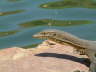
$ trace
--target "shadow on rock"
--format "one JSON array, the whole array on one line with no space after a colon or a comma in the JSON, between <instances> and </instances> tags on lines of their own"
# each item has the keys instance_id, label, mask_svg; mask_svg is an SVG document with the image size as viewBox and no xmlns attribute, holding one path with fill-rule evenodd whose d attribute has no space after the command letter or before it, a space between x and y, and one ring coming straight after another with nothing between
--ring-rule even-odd
<instances>
[{"instance_id":1,"label":"shadow on rock","mask_svg":"<svg viewBox=\"0 0 96 72\"><path fill-rule=\"evenodd\" d=\"M80 58L73 56L65 54L61 54L53 53L38 53L40 54L36 54L35 56L48 57L53 57L63 59L67 59L73 61L78 62L87 66L88 68L90 64L90 63L89 59L85 58Z\"/></svg>"}]
</instances>

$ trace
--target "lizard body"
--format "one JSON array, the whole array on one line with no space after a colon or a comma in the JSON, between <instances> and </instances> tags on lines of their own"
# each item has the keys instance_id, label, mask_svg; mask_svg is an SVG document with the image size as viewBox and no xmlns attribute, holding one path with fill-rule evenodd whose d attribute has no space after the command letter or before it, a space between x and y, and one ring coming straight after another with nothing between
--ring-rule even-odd
<instances>
[{"instance_id":1,"label":"lizard body","mask_svg":"<svg viewBox=\"0 0 96 72\"><path fill-rule=\"evenodd\" d=\"M84 54L88 56L91 62L90 68L89 72L96 72L96 41L85 40L71 34L70 33L58 30L57 30L51 29L53 30L45 30L34 35L33 36L33 37L43 39L48 39L59 43L62 44L66 43L73 46L80 52L82 53L80 54Z\"/></svg>"}]
</instances>

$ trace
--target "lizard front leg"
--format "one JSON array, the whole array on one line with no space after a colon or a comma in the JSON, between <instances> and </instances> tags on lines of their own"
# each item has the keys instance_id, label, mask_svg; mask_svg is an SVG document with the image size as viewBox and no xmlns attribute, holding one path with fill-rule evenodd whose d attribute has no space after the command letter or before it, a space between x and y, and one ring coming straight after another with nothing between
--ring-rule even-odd
<instances>
[{"instance_id":1,"label":"lizard front leg","mask_svg":"<svg viewBox=\"0 0 96 72\"><path fill-rule=\"evenodd\" d=\"M85 50L85 48L73 48L73 53L75 53L81 55L86 55Z\"/></svg>"}]
</instances>

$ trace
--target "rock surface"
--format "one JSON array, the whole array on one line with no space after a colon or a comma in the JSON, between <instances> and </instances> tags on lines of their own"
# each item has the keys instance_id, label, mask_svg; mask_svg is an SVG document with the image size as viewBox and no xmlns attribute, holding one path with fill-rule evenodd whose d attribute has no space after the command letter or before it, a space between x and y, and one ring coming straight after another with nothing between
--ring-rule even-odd
<instances>
[{"instance_id":1,"label":"rock surface","mask_svg":"<svg viewBox=\"0 0 96 72\"><path fill-rule=\"evenodd\" d=\"M72 72L76 70L84 71L87 72L88 70L88 66L86 61L85 63L84 59L88 58L85 56L81 56L77 54L74 54L73 51L73 47L66 45L62 45L55 43L51 41L44 41L44 42L35 48L27 49L20 48L16 47L12 48L7 48L0 51L0 72ZM50 45L48 44L51 43Z\"/></svg>"}]
</instances>

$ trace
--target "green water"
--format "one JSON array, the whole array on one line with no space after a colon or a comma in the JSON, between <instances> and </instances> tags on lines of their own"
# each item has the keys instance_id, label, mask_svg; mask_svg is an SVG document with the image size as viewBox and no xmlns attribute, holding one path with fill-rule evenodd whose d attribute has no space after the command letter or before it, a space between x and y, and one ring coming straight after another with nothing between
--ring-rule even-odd
<instances>
[{"instance_id":1,"label":"green water","mask_svg":"<svg viewBox=\"0 0 96 72\"><path fill-rule=\"evenodd\" d=\"M26 48L33 47L37 45L43 41L41 40L40 40L32 38L32 35L42 30L47 29L58 29L66 31L78 36L85 39L92 40L96 40L96 0L0 0L0 48L7 48L16 46L17 47L22 47ZM52 26L49 26L50 25Z\"/></svg>"}]
</instances>

